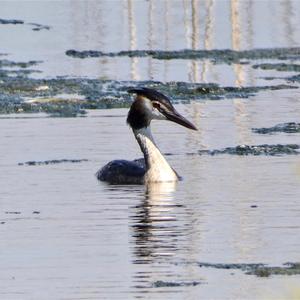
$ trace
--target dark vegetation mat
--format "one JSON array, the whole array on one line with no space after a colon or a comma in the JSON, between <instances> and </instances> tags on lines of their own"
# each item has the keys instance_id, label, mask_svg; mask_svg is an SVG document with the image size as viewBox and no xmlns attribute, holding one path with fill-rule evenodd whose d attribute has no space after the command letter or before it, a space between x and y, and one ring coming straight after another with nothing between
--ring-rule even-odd
<instances>
[{"instance_id":1,"label":"dark vegetation mat","mask_svg":"<svg viewBox=\"0 0 300 300\"><path fill-rule=\"evenodd\" d=\"M227 154L232 155L247 156L251 155L255 156L264 155L271 156L292 155L296 155L300 154L300 146L296 144L286 144L284 145L280 144L272 145L264 144L262 145L239 145L235 147L228 147L223 149L209 150L199 150L197 154L204 155L202 154L214 155Z\"/></svg>"},{"instance_id":2,"label":"dark vegetation mat","mask_svg":"<svg viewBox=\"0 0 300 300\"><path fill-rule=\"evenodd\" d=\"M252 130L253 132L261 134L271 134L280 132L289 133L300 133L300 123L290 122L288 123L286 123L278 124L272 127L254 128Z\"/></svg>"},{"instance_id":3,"label":"dark vegetation mat","mask_svg":"<svg viewBox=\"0 0 300 300\"><path fill-rule=\"evenodd\" d=\"M285 263L281 266L269 266L263 263L251 264L242 263L240 264L225 264L219 263L219 264L199 262L199 267L208 267L217 269L232 270L240 270L244 272L248 275L255 275L259 277L268 277L274 275L300 275L300 263L293 263L291 262Z\"/></svg>"},{"instance_id":4,"label":"dark vegetation mat","mask_svg":"<svg viewBox=\"0 0 300 300\"><path fill-rule=\"evenodd\" d=\"M43 165L50 165L64 163L78 163L88 161L88 159L54 159L54 160L36 161L28 161L20 163L17 164L20 165L26 165L30 166Z\"/></svg>"}]
</instances>

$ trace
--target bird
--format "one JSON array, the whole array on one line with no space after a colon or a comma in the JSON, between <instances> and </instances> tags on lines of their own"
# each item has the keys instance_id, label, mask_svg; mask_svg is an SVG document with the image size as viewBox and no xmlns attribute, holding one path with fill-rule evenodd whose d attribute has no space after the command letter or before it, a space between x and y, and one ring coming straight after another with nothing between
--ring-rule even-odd
<instances>
[{"instance_id":1,"label":"bird","mask_svg":"<svg viewBox=\"0 0 300 300\"><path fill-rule=\"evenodd\" d=\"M127 92L136 96L129 110L127 117L127 124L130 126L144 156L144 158L131 161L119 159L109 162L96 173L97 179L112 185L145 184L157 182L174 182L182 179L169 164L154 141L151 131L150 125L152 120L166 120L171 121L193 130L198 130L192 123L176 111L169 98L162 93L154 89L145 87L128 88Z\"/></svg>"}]
</instances>

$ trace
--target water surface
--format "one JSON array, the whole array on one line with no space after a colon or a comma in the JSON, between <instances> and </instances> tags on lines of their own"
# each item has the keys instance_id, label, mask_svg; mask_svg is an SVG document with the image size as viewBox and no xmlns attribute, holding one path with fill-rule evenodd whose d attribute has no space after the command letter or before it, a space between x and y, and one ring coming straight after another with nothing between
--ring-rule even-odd
<instances>
[{"instance_id":1,"label":"water surface","mask_svg":"<svg viewBox=\"0 0 300 300\"><path fill-rule=\"evenodd\" d=\"M172 166L184 177L184 181L177 184L153 185L146 188L142 186L111 186L98 182L93 175L99 167L114 158L140 158L138 147L129 129L125 124L126 109L91 112L84 118L50 118L37 115L16 119L12 117L1 120L2 151L0 164L5 171L1 176L1 272L1 294L6 299L54 299L86 299L162 298L171 296L180 299L197 297L200 293L205 299L226 298L252 299L274 292L274 285L281 293L284 288L286 278L276 277L262 279L233 270L225 271L198 267L199 262L222 263L262 263L278 265L288 261L299 261L299 239L295 238L300 230L299 207L300 162L297 156L266 157L210 156L188 155L205 147L221 147L234 144L238 139L250 139L254 144L261 142L262 136L251 132L251 123L241 123L232 121L239 115L229 117L233 103L229 102L220 110L217 104L209 103L181 106L177 108L199 126L200 132L189 131L174 124L158 122L154 124L154 135L163 152L174 154L167 157ZM81 163L31 166L19 166L18 162L61 158L89 159ZM300 143L299 135L291 134L280 137L282 142ZM279 136L267 136L268 143L278 142ZM276 115L269 123L277 122ZM289 282L294 282L294 278L289 278ZM241 279L244 286L240 290ZM200 120L195 112L202 116Z\"/></svg>"}]
</instances>

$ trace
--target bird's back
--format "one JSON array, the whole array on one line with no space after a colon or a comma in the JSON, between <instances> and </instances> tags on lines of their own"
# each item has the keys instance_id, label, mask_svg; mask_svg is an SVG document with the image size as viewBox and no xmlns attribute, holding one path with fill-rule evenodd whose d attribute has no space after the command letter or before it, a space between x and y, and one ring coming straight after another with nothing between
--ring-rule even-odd
<instances>
[{"instance_id":1,"label":"bird's back","mask_svg":"<svg viewBox=\"0 0 300 300\"><path fill-rule=\"evenodd\" d=\"M133 161L121 160L116 160L112 161L107 164L95 174L98 180L107 182L111 184L144 184L144 176L146 171L144 159L138 159Z\"/></svg>"}]
</instances>

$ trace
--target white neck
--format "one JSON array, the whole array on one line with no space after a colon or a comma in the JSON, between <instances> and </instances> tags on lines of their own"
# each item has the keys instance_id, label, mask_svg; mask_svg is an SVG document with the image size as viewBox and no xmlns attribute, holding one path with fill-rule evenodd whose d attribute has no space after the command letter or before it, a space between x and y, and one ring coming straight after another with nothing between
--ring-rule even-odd
<instances>
[{"instance_id":1,"label":"white neck","mask_svg":"<svg viewBox=\"0 0 300 300\"><path fill-rule=\"evenodd\" d=\"M177 181L178 177L176 173L168 163L164 157L161 153L157 146L156 146L151 133L150 127L147 127L136 130L133 130L135 136L137 140L144 155L147 170L144 179L145 183L150 182L158 182Z\"/></svg>"}]
</instances>

